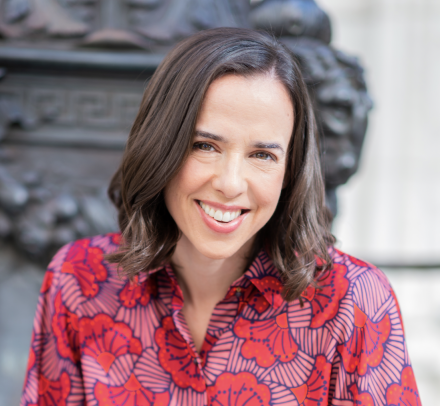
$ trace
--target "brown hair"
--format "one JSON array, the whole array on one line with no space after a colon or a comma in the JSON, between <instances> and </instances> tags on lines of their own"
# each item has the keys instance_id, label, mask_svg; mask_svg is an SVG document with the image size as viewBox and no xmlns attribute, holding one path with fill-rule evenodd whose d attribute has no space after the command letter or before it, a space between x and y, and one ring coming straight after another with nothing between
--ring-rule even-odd
<instances>
[{"instance_id":1,"label":"brown hair","mask_svg":"<svg viewBox=\"0 0 440 406\"><path fill-rule=\"evenodd\" d=\"M250 260L264 247L279 270L284 284L284 298L289 301L296 299L314 279L317 269L316 260L317 256L329 267L332 261L326 249L334 242L328 226L330 218L324 200L324 189L320 165L316 126L312 106L298 64L290 51L268 34L247 29L231 28L219 28L200 32L178 44L165 58L153 75L145 91L141 105L128 139L121 165L113 177L109 189L109 195L119 211L119 222L122 233L122 242L119 250L107 257L112 262L117 263L124 274L132 277L142 271L153 269L169 261L180 236L180 231L165 206L163 191L168 182L177 174L191 151L196 122L207 89L214 80L228 74L250 76L271 73L286 87L292 99L294 111L294 128L289 146L284 187L274 214L258 234Z\"/></svg>"}]
</instances>

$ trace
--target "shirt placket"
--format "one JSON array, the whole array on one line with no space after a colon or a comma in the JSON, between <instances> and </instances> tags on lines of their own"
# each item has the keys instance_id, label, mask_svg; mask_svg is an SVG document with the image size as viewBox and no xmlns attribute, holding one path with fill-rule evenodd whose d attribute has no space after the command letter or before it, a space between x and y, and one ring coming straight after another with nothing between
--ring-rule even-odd
<instances>
[{"instance_id":1,"label":"shirt placket","mask_svg":"<svg viewBox=\"0 0 440 406\"><path fill-rule=\"evenodd\" d=\"M177 330L184 340L189 349L199 373L205 384L204 400L204 404L208 406L208 401L206 389L207 385L204 373L204 362L208 355L209 351L203 354L204 358L197 352L196 348L182 311L184 302L183 293L171 268L167 268L167 272L169 276L172 287L173 294L171 304L171 313L174 324ZM223 300L217 304L213 312L221 315L222 305L231 304L235 305L234 317L230 319L229 328L237 316L242 310L247 301L247 297L249 297L249 293L254 289L246 278L240 278L229 288L228 292ZM214 336L216 341L227 328L220 329L213 328L213 324L211 319L207 330ZM205 346L205 340L202 346L202 351Z\"/></svg>"},{"instance_id":2,"label":"shirt placket","mask_svg":"<svg viewBox=\"0 0 440 406\"><path fill-rule=\"evenodd\" d=\"M175 328L184 340L192 357L192 361L195 365L199 374L205 385L204 396L204 405L207 405L206 381L202 367L203 361L197 351L182 311L184 301L183 300L183 294L181 289L177 282L177 280L171 268L167 268L167 271L172 287L171 314Z\"/></svg>"}]
</instances>

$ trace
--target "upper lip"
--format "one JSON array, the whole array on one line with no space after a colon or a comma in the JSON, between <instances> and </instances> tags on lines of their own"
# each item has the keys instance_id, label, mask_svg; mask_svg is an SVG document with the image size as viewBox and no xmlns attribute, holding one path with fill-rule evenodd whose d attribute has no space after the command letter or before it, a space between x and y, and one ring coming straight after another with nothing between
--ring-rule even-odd
<instances>
[{"instance_id":1,"label":"upper lip","mask_svg":"<svg viewBox=\"0 0 440 406\"><path fill-rule=\"evenodd\" d=\"M242 206L232 205L225 205L218 203L206 200L198 200L200 203L200 201L204 203L213 208L215 208L224 212L230 211L231 212L235 211L240 210L244 211L249 209Z\"/></svg>"}]
</instances>

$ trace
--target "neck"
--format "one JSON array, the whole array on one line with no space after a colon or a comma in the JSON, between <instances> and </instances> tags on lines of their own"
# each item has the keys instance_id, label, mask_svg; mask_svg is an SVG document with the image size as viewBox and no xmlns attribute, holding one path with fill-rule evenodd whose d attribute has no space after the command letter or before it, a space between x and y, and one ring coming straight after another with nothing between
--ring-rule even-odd
<instances>
[{"instance_id":1,"label":"neck","mask_svg":"<svg viewBox=\"0 0 440 406\"><path fill-rule=\"evenodd\" d=\"M248 242L229 258L221 259L212 259L205 256L199 252L185 236L182 236L177 245L171 261L180 287L183 293L185 306L197 308L204 306L212 308L220 301L224 298L231 284L242 275L248 262L248 256L251 250L253 240Z\"/></svg>"}]
</instances>

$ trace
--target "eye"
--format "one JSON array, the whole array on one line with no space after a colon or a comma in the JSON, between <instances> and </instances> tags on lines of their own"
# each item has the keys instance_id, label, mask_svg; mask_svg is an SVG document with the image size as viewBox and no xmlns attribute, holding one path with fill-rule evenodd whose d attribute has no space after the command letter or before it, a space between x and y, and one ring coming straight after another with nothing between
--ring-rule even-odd
<instances>
[{"instance_id":1,"label":"eye","mask_svg":"<svg viewBox=\"0 0 440 406\"><path fill-rule=\"evenodd\" d=\"M266 161L271 160L275 161L274 157L270 154L265 152L258 152L252 155L258 159Z\"/></svg>"},{"instance_id":2,"label":"eye","mask_svg":"<svg viewBox=\"0 0 440 406\"><path fill-rule=\"evenodd\" d=\"M211 144L204 142L198 142L194 144L193 149L197 149L208 152L214 151L215 149Z\"/></svg>"}]
</instances>

